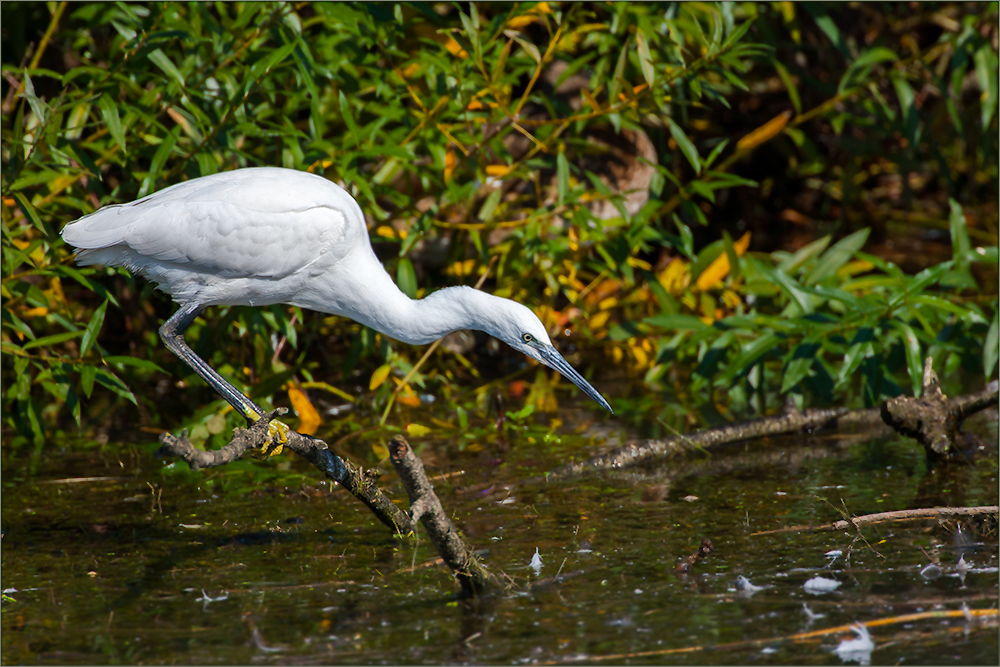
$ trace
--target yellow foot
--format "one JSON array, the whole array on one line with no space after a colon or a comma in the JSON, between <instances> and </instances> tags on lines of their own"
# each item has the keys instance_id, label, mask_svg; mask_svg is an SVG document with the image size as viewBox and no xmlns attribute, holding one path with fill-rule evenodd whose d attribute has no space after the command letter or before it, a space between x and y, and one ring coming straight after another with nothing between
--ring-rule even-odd
<instances>
[{"instance_id":1,"label":"yellow foot","mask_svg":"<svg viewBox=\"0 0 1000 667\"><path fill-rule=\"evenodd\" d=\"M283 450L283 446L287 441L287 434L291 430L289 426L277 420L272 420L268 426L268 434L267 439L263 445L258 449L250 450L254 457L263 460L280 454Z\"/></svg>"}]
</instances>

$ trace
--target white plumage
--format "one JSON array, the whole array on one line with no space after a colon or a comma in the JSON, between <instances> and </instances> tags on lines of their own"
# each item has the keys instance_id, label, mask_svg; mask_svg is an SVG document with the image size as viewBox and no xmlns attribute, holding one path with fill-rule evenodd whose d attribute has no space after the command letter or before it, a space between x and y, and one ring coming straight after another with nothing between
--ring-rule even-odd
<instances>
[{"instance_id":1,"label":"white plumage","mask_svg":"<svg viewBox=\"0 0 1000 667\"><path fill-rule=\"evenodd\" d=\"M351 318L396 339L415 344L428 343L456 330L470 328L484 331L562 373L610 412L610 405L553 348L543 325L529 309L518 303L466 287L445 288L417 301L399 291L373 252L362 212L353 196L321 176L282 168L247 168L185 181L128 204L107 206L67 225L61 234L66 242L79 249L77 260L80 265L122 266L155 282L183 306L160 330L166 344L249 419L264 412L209 368L183 341L183 331L205 307L213 305L264 305L284 303Z\"/></svg>"}]
</instances>

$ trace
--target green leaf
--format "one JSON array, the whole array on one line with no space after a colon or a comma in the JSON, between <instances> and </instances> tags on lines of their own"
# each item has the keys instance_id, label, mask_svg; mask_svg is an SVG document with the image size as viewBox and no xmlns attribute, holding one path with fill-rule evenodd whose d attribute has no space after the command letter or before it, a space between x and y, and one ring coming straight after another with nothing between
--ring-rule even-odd
<instances>
[{"instance_id":1,"label":"green leaf","mask_svg":"<svg viewBox=\"0 0 1000 667\"><path fill-rule=\"evenodd\" d=\"M919 140L919 111L916 106L916 95L911 86L902 73L893 71L890 77L894 87L901 110L904 133L911 146L916 146Z\"/></svg>"},{"instance_id":2,"label":"green leaf","mask_svg":"<svg viewBox=\"0 0 1000 667\"><path fill-rule=\"evenodd\" d=\"M608 85L608 98L611 104L617 103L623 80L625 64L626 64L630 37L626 37L625 42L622 46L615 68L614 72Z\"/></svg>"},{"instance_id":3,"label":"green leaf","mask_svg":"<svg viewBox=\"0 0 1000 667\"><path fill-rule=\"evenodd\" d=\"M417 281L414 267L412 261L405 257L399 259L397 266L397 282L399 289L411 298L415 298L417 293Z\"/></svg>"},{"instance_id":4,"label":"green leaf","mask_svg":"<svg viewBox=\"0 0 1000 667\"><path fill-rule=\"evenodd\" d=\"M802 315L808 315L814 311L814 306L809 294L802 290L800 284L782 271L767 265L762 262L755 262L755 269L766 277L774 284L778 285L782 292L786 294L797 307Z\"/></svg>"},{"instance_id":5,"label":"green leaf","mask_svg":"<svg viewBox=\"0 0 1000 667\"><path fill-rule=\"evenodd\" d=\"M998 106L998 55L987 41L975 52L973 59L975 64L977 82L982 93L981 102L981 122L983 132L987 131Z\"/></svg>"},{"instance_id":6,"label":"green leaf","mask_svg":"<svg viewBox=\"0 0 1000 667\"><path fill-rule=\"evenodd\" d=\"M773 60L772 63L782 83L785 87L796 114L801 114L801 103L797 88L793 80L789 74L787 68L777 60Z\"/></svg>"},{"instance_id":7,"label":"green leaf","mask_svg":"<svg viewBox=\"0 0 1000 667\"><path fill-rule=\"evenodd\" d=\"M569 187L570 167L564 151L561 149L557 156L557 175L558 197L558 204L563 206L569 191Z\"/></svg>"},{"instance_id":8,"label":"green leaf","mask_svg":"<svg viewBox=\"0 0 1000 667\"><path fill-rule=\"evenodd\" d=\"M353 145L357 142L358 134L358 128L352 114L349 103L343 90L339 90L339 104L342 116L351 136L351 140L349 143Z\"/></svg>"},{"instance_id":9,"label":"green leaf","mask_svg":"<svg viewBox=\"0 0 1000 667\"><path fill-rule=\"evenodd\" d=\"M537 46L521 38L518 32L511 30L505 30L504 34L519 44L522 48L536 63L540 63L541 59L541 55Z\"/></svg>"},{"instance_id":10,"label":"green leaf","mask_svg":"<svg viewBox=\"0 0 1000 667\"><path fill-rule=\"evenodd\" d=\"M121 149L123 154L127 154L126 141L123 128L119 114L117 103L105 92L98 101L98 106L101 111L104 120L112 137Z\"/></svg>"},{"instance_id":11,"label":"green leaf","mask_svg":"<svg viewBox=\"0 0 1000 667\"><path fill-rule=\"evenodd\" d=\"M949 198L950 215L949 216L949 228L953 249L953 258L955 262L956 268L964 268L968 263L968 258L970 250L970 243L968 234L966 218L962 208L958 202L953 199Z\"/></svg>"},{"instance_id":12,"label":"green leaf","mask_svg":"<svg viewBox=\"0 0 1000 667\"><path fill-rule=\"evenodd\" d=\"M927 294L921 294L910 299L910 303L929 306L936 309L956 315L962 320L974 323L985 323L985 320L979 314L974 311L935 295Z\"/></svg>"},{"instance_id":13,"label":"green leaf","mask_svg":"<svg viewBox=\"0 0 1000 667\"><path fill-rule=\"evenodd\" d=\"M729 143L729 139L723 139L714 147L705 161L705 167L710 168L713 163ZM719 172L709 172L714 176ZM732 175L726 174L725 176L732 178ZM719 178L723 177L721 174Z\"/></svg>"},{"instance_id":14,"label":"green leaf","mask_svg":"<svg viewBox=\"0 0 1000 667\"><path fill-rule=\"evenodd\" d=\"M90 398L96 376L96 367L90 364L85 364L78 367L80 375L80 386L87 398Z\"/></svg>"},{"instance_id":15,"label":"green leaf","mask_svg":"<svg viewBox=\"0 0 1000 667\"><path fill-rule=\"evenodd\" d=\"M24 86L23 97L27 100L32 111L39 120L44 123L48 118L52 111L48 104L36 96L32 80L25 69L24 80Z\"/></svg>"},{"instance_id":16,"label":"green leaf","mask_svg":"<svg viewBox=\"0 0 1000 667\"><path fill-rule=\"evenodd\" d=\"M803 342L791 352L791 358L784 371L780 393L783 394L796 387L809 374L819 348L819 344Z\"/></svg>"},{"instance_id":17,"label":"green leaf","mask_svg":"<svg viewBox=\"0 0 1000 667\"><path fill-rule=\"evenodd\" d=\"M731 361L729 366L720 378L720 382L723 386L730 385L737 377L748 373L760 357L777 347L781 340L777 333L768 332L747 345L739 355Z\"/></svg>"},{"instance_id":18,"label":"green leaf","mask_svg":"<svg viewBox=\"0 0 1000 667\"><path fill-rule=\"evenodd\" d=\"M36 210L25 195L21 192L14 192L13 196L26 219L30 221L37 229L47 236L51 235L49 231L38 215Z\"/></svg>"},{"instance_id":19,"label":"green leaf","mask_svg":"<svg viewBox=\"0 0 1000 667\"><path fill-rule=\"evenodd\" d=\"M156 49L149 53L148 58L167 75L172 78L183 88L185 81L183 74L177 68L167 55L160 49Z\"/></svg>"},{"instance_id":20,"label":"green leaf","mask_svg":"<svg viewBox=\"0 0 1000 667\"><path fill-rule=\"evenodd\" d=\"M137 405L136 399L133 393L128 389L127 385L118 378L114 373L102 368L96 368L95 371L96 380L101 384L115 392L118 395Z\"/></svg>"},{"instance_id":21,"label":"green leaf","mask_svg":"<svg viewBox=\"0 0 1000 667\"><path fill-rule=\"evenodd\" d=\"M698 175L701 171L701 164L697 150L695 146L679 126L670 117L666 117L670 132L681 150L692 166Z\"/></svg>"},{"instance_id":22,"label":"green leaf","mask_svg":"<svg viewBox=\"0 0 1000 667\"><path fill-rule=\"evenodd\" d=\"M985 378L988 379L992 376L1000 355L1000 330L1000 322L997 321L1000 316L1000 311L995 311L992 322L987 333L984 343L983 362Z\"/></svg>"},{"instance_id":23,"label":"green leaf","mask_svg":"<svg viewBox=\"0 0 1000 667\"><path fill-rule=\"evenodd\" d=\"M259 80L264 78L269 74L271 69L286 59L293 53L297 46L297 41L291 41L271 53L267 57L260 60L252 66L251 71L255 78Z\"/></svg>"},{"instance_id":24,"label":"green leaf","mask_svg":"<svg viewBox=\"0 0 1000 667\"><path fill-rule=\"evenodd\" d=\"M820 29L830 40L843 55L848 58L850 57L850 52L838 28L830 16L826 13L826 7L821 3L801 3L800 7L812 16L815 22Z\"/></svg>"},{"instance_id":25,"label":"green leaf","mask_svg":"<svg viewBox=\"0 0 1000 667\"><path fill-rule=\"evenodd\" d=\"M923 372L920 343L913 329L907 324L899 320L893 320L890 324L899 331L903 345L914 397L920 397L923 384L922 380Z\"/></svg>"},{"instance_id":26,"label":"green leaf","mask_svg":"<svg viewBox=\"0 0 1000 667\"><path fill-rule=\"evenodd\" d=\"M675 314L661 314L641 320L643 323L669 330L699 330L708 327L700 318L691 315Z\"/></svg>"},{"instance_id":27,"label":"green leaf","mask_svg":"<svg viewBox=\"0 0 1000 667\"><path fill-rule=\"evenodd\" d=\"M641 31L637 31L636 36L638 52L641 70L646 81L651 89L654 85L655 81L655 72L652 61L652 57L649 48L645 35Z\"/></svg>"},{"instance_id":28,"label":"green leaf","mask_svg":"<svg viewBox=\"0 0 1000 667\"><path fill-rule=\"evenodd\" d=\"M777 268L790 275L803 264L813 257L818 255L824 251L832 239L832 235L827 235L811 242L783 260Z\"/></svg>"},{"instance_id":29,"label":"green leaf","mask_svg":"<svg viewBox=\"0 0 1000 667\"><path fill-rule=\"evenodd\" d=\"M106 299L95 311L84 332L80 348L80 356L85 357L96 340L104 319L108 304Z\"/></svg>"},{"instance_id":30,"label":"green leaf","mask_svg":"<svg viewBox=\"0 0 1000 667\"><path fill-rule=\"evenodd\" d=\"M104 357L104 361L109 364L114 364L120 366L131 366L143 369L167 374L168 372L156 364L151 361L129 356L110 356Z\"/></svg>"},{"instance_id":31,"label":"green leaf","mask_svg":"<svg viewBox=\"0 0 1000 667\"><path fill-rule=\"evenodd\" d=\"M813 285L833 275L858 251L864 246L870 232L870 228L865 228L842 239L823 254L803 282L807 285Z\"/></svg>"},{"instance_id":32,"label":"green leaf","mask_svg":"<svg viewBox=\"0 0 1000 667\"><path fill-rule=\"evenodd\" d=\"M838 93L842 92L853 85L856 79L865 76L870 68L879 63L898 60L897 54L887 47L881 46L876 46L865 51L853 62L845 73L838 87Z\"/></svg>"},{"instance_id":33,"label":"green leaf","mask_svg":"<svg viewBox=\"0 0 1000 667\"><path fill-rule=\"evenodd\" d=\"M52 346L83 335L85 333L81 330L60 333L47 336L33 340L25 344L21 349L26 350L38 347L43 347Z\"/></svg>"},{"instance_id":34,"label":"green leaf","mask_svg":"<svg viewBox=\"0 0 1000 667\"><path fill-rule=\"evenodd\" d=\"M874 339L874 328L867 326L860 328L856 333L854 338L844 358L838 378L837 385L842 385L847 379L852 377L858 368L864 360L872 355L874 351L872 343Z\"/></svg>"},{"instance_id":35,"label":"green leaf","mask_svg":"<svg viewBox=\"0 0 1000 667\"><path fill-rule=\"evenodd\" d=\"M154 155L150 165L150 172L144 180L138 192L138 198L144 197L152 190L156 179L160 174L167 159L174 146L181 131L180 126L175 126L164 138L158 147Z\"/></svg>"},{"instance_id":36,"label":"green leaf","mask_svg":"<svg viewBox=\"0 0 1000 667\"><path fill-rule=\"evenodd\" d=\"M490 193L479 212L479 217L482 221L487 222L491 221L495 214L496 209L499 204L504 190L500 187L497 187Z\"/></svg>"}]
</instances>

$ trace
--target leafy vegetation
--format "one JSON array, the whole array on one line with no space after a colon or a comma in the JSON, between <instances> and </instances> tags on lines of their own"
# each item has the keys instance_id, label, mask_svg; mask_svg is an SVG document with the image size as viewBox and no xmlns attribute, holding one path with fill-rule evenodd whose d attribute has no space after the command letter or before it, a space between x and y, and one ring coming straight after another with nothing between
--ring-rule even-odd
<instances>
[{"instance_id":1,"label":"leafy vegetation","mask_svg":"<svg viewBox=\"0 0 1000 667\"><path fill-rule=\"evenodd\" d=\"M240 420L157 341L156 329L174 306L120 269L76 268L58 232L65 223L109 203L129 201L179 181L239 167L278 165L322 174L353 191L367 215L378 251L404 291L418 297L442 285L486 281L483 288L534 306L567 350L585 350L617 410L637 423L685 427L693 408L768 409L779 395L810 404L872 404L884 397L917 390L924 356L951 382L995 376L997 363L997 6L755 3L603 4L83 3L3 4L2 325L4 431L38 444L73 421L90 432L139 425L151 431L192 423L194 437L222 439ZM457 341L431 352L390 341L349 321L277 306L263 309L219 308L189 330L197 352L260 401L293 406L307 431L322 428L318 406L331 401L372 418L340 421L341 430L354 433L377 421L421 435L462 436L471 414L488 414L499 392L516 396L503 436L530 422L548 434L560 421L532 421L557 408L558 379L510 355L497 364L470 359L485 349Z\"/></svg>"}]
</instances>

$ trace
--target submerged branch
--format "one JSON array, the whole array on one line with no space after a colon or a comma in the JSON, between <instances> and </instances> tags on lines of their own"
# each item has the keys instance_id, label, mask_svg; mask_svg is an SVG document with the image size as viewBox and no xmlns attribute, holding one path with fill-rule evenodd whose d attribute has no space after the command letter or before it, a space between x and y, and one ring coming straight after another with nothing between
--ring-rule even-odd
<instances>
[{"instance_id":1,"label":"submerged branch","mask_svg":"<svg viewBox=\"0 0 1000 667\"><path fill-rule=\"evenodd\" d=\"M891 511L854 517L849 520L839 520L832 523L815 526L809 525L790 526L779 529L755 532L750 536L755 536L778 533L809 531L835 531L844 530L852 525L858 527L892 521L905 521L959 516L966 517L986 515L1000 513L1000 506L979 506L972 507L928 508Z\"/></svg>"},{"instance_id":2,"label":"submerged branch","mask_svg":"<svg viewBox=\"0 0 1000 667\"><path fill-rule=\"evenodd\" d=\"M698 449L721 446L747 440L813 432L820 429L853 429L880 430L892 425L901 434L918 438L928 448L943 430L927 429L930 419L912 411L902 425L890 423L884 418L886 407L855 410L844 408L798 410L795 406L787 405L781 414L737 424L727 425L640 443L632 443L587 460L559 467L546 476L545 481L551 481L635 466L644 462L666 459ZM998 404L998 384L995 380L980 392L948 399L942 395L935 414L942 420L947 419L951 439L945 451L954 452L953 439L958 433L963 420L974 413ZM890 399L897 405L908 405L897 399ZM921 438L913 433L927 433ZM925 400L910 398L910 402Z\"/></svg>"},{"instance_id":3,"label":"submerged branch","mask_svg":"<svg viewBox=\"0 0 1000 667\"><path fill-rule=\"evenodd\" d=\"M289 430L284 448L292 450L324 473L326 477L338 483L367 506L381 522L398 534L403 535L413 532L415 525L406 513L397 507L377 486L378 471L365 469L339 457L330 451L325 441ZM231 442L219 450L206 451L196 448L188 439L185 432L180 437L165 433L160 436L160 454L182 458L193 470L227 464L239 459L245 452L261 448L267 440L269 422L286 410L282 408L271 412L246 429L235 428Z\"/></svg>"},{"instance_id":4,"label":"submerged branch","mask_svg":"<svg viewBox=\"0 0 1000 667\"><path fill-rule=\"evenodd\" d=\"M420 521L443 559L454 572L465 594L472 597L501 587L496 577L483 566L467 546L450 520L425 473L423 464L403 437L397 436L389 442L390 458L400 477L410 499L410 517L413 522Z\"/></svg>"}]
</instances>

